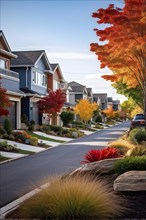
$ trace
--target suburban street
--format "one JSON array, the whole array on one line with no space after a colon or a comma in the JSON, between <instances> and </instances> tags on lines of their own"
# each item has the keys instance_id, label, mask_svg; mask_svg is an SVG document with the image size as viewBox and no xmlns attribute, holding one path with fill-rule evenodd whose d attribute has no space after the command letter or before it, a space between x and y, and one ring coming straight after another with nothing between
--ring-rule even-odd
<instances>
[{"instance_id":1,"label":"suburban street","mask_svg":"<svg viewBox=\"0 0 146 220\"><path fill-rule=\"evenodd\" d=\"M129 128L130 124L129 122L125 122L109 128L104 130L98 131L88 136L83 137L72 141L54 148L49 149L45 151L29 156L9 162L1 164L0 167L0 207L1 207L11 202L32 190L40 185L50 176L57 175L57 174L62 175L66 173L70 172L74 170L80 166L85 154L91 149L99 149L105 147L107 143L119 137Z\"/></svg>"}]
</instances>

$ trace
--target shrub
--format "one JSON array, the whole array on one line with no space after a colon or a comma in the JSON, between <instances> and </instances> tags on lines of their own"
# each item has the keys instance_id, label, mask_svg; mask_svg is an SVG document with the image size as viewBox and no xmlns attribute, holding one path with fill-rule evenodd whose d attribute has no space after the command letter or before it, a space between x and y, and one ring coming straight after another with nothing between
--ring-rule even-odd
<instances>
[{"instance_id":1,"label":"shrub","mask_svg":"<svg viewBox=\"0 0 146 220\"><path fill-rule=\"evenodd\" d=\"M113 171L116 173L121 174L128 171L135 170L146 170L146 156L140 156L142 157L137 156L135 157L126 157L123 159L119 161L116 161L113 167Z\"/></svg>"},{"instance_id":2,"label":"shrub","mask_svg":"<svg viewBox=\"0 0 146 220\"><path fill-rule=\"evenodd\" d=\"M40 130L46 133L50 131L51 131L51 129L49 125L43 125L41 129Z\"/></svg>"},{"instance_id":3,"label":"shrub","mask_svg":"<svg viewBox=\"0 0 146 220\"><path fill-rule=\"evenodd\" d=\"M95 122L102 122L102 117L100 115L96 117Z\"/></svg>"},{"instance_id":4,"label":"shrub","mask_svg":"<svg viewBox=\"0 0 146 220\"><path fill-rule=\"evenodd\" d=\"M129 132L129 134L128 139L135 144L137 143L135 139L135 135L137 132L138 131L142 129L136 128L132 130Z\"/></svg>"},{"instance_id":5,"label":"shrub","mask_svg":"<svg viewBox=\"0 0 146 220\"><path fill-rule=\"evenodd\" d=\"M82 161L82 163L88 163L97 161L111 158L115 158L120 157L120 155L117 149L108 147L107 148L101 149L96 150L96 149L91 150L88 152L87 153L84 158L85 158L85 161Z\"/></svg>"},{"instance_id":6,"label":"shrub","mask_svg":"<svg viewBox=\"0 0 146 220\"><path fill-rule=\"evenodd\" d=\"M2 134L2 135L7 133L6 130L0 127L0 134Z\"/></svg>"},{"instance_id":7,"label":"shrub","mask_svg":"<svg viewBox=\"0 0 146 220\"><path fill-rule=\"evenodd\" d=\"M51 131L53 131L57 133L58 132L62 132L63 128L61 126L49 125L51 129Z\"/></svg>"},{"instance_id":8,"label":"shrub","mask_svg":"<svg viewBox=\"0 0 146 220\"><path fill-rule=\"evenodd\" d=\"M14 132L15 139L22 142L25 142L26 140L31 138L31 134L30 136L27 132L23 131L16 131L18 132Z\"/></svg>"},{"instance_id":9,"label":"shrub","mask_svg":"<svg viewBox=\"0 0 146 220\"><path fill-rule=\"evenodd\" d=\"M13 215L14 218L31 219L60 219L64 220L69 219L90 219L94 218L99 219L105 219L109 217L114 217L120 214L123 210L122 206L120 205L119 198L110 190L109 186L102 182L98 180L98 181L90 177L67 177L56 181L51 184L48 188L44 189L36 195L26 201L17 211L16 215Z\"/></svg>"},{"instance_id":10,"label":"shrub","mask_svg":"<svg viewBox=\"0 0 146 220\"><path fill-rule=\"evenodd\" d=\"M142 129L140 129L135 133L134 137L137 143L140 144L143 142L141 141L146 141L146 130Z\"/></svg>"},{"instance_id":11,"label":"shrub","mask_svg":"<svg viewBox=\"0 0 146 220\"><path fill-rule=\"evenodd\" d=\"M36 146L37 144L38 146L38 138L36 137L31 137L30 140L30 145Z\"/></svg>"},{"instance_id":12,"label":"shrub","mask_svg":"<svg viewBox=\"0 0 146 220\"><path fill-rule=\"evenodd\" d=\"M17 149L13 146L7 143L9 142L5 141L2 141L4 142L0 142L0 151L12 152L16 152L17 154L18 150L19 149Z\"/></svg>"},{"instance_id":13,"label":"shrub","mask_svg":"<svg viewBox=\"0 0 146 220\"><path fill-rule=\"evenodd\" d=\"M94 126L96 127L95 128L99 129L103 129L105 127L102 125L98 124Z\"/></svg>"},{"instance_id":14,"label":"shrub","mask_svg":"<svg viewBox=\"0 0 146 220\"><path fill-rule=\"evenodd\" d=\"M27 127L29 124L28 118L26 114L23 114L21 117L21 122L25 124Z\"/></svg>"},{"instance_id":15,"label":"shrub","mask_svg":"<svg viewBox=\"0 0 146 220\"><path fill-rule=\"evenodd\" d=\"M73 122L74 118L74 113L65 111L62 111L60 116L63 123L63 126L67 126L69 124Z\"/></svg>"},{"instance_id":16,"label":"shrub","mask_svg":"<svg viewBox=\"0 0 146 220\"><path fill-rule=\"evenodd\" d=\"M34 131L35 123L34 119L33 121L32 119L28 125L28 130L30 131Z\"/></svg>"},{"instance_id":17,"label":"shrub","mask_svg":"<svg viewBox=\"0 0 146 220\"><path fill-rule=\"evenodd\" d=\"M10 122L8 118L7 117L4 121L4 129L6 130L7 134L12 134L12 127Z\"/></svg>"},{"instance_id":18,"label":"shrub","mask_svg":"<svg viewBox=\"0 0 146 220\"><path fill-rule=\"evenodd\" d=\"M69 130L67 129L63 129L62 131L62 135L65 135L69 133Z\"/></svg>"}]
</instances>

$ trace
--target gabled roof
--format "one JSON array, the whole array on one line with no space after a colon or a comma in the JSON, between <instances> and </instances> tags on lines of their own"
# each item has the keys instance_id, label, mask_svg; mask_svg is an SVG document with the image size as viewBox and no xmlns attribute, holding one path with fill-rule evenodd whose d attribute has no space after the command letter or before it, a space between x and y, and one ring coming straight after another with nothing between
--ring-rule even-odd
<instances>
[{"instance_id":1,"label":"gabled roof","mask_svg":"<svg viewBox=\"0 0 146 220\"><path fill-rule=\"evenodd\" d=\"M88 95L91 96L92 96L92 88L87 88Z\"/></svg>"},{"instance_id":2,"label":"gabled roof","mask_svg":"<svg viewBox=\"0 0 146 220\"><path fill-rule=\"evenodd\" d=\"M60 78L64 83L65 81L65 80L60 67L58 63L53 63L51 64L50 64L53 72L57 71L57 69L58 69L60 77Z\"/></svg>"},{"instance_id":3,"label":"gabled roof","mask_svg":"<svg viewBox=\"0 0 146 220\"><path fill-rule=\"evenodd\" d=\"M0 42L1 40L3 44L5 48L5 49L0 48L1 54L4 54L9 56L10 57L17 58L17 56L13 54L9 45L2 30L0 30Z\"/></svg>"},{"instance_id":4,"label":"gabled roof","mask_svg":"<svg viewBox=\"0 0 146 220\"><path fill-rule=\"evenodd\" d=\"M74 81L71 82L67 84L71 87L73 93L74 92L83 92L87 93L87 91L86 86L80 84Z\"/></svg>"},{"instance_id":5,"label":"gabled roof","mask_svg":"<svg viewBox=\"0 0 146 220\"><path fill-rule=\"evenodd\" d=\"M12 59L11 64L12 67L18 67L31 66L35 66L39 60L43 57L43 58L48 70L51 70L51 66L50 65L46 54L44 50L37 50L35 51L14 51L12 52L18 56L18 58L16 60Z\"/></svg>"}]
</instances>

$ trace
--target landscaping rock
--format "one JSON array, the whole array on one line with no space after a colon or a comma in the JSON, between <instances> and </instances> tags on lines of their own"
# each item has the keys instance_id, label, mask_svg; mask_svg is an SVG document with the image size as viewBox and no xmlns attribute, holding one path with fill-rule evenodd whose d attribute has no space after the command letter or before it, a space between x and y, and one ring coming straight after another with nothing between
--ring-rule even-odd
<instances>
[{"instance_id":1,"label":"landscaping rock","mask_svg":"<svg viewBox=\"0 0 146 220\"><path fill-rule=\"evenodd\" d=\"M76 132L72 132L72 136L71 134L72 138L78 138L78 133Z\"/></svg>"},{"instance_id":2,"label":"landscaping rock","mask_svg":"<svg viewBox=\"0 0 146 220\"><path fill-rule=\"evenodd\" d=\"M146 171L131 171L127 172L117 177L117 178L114 182L114 186L113 186L115 191L146 191Z\"/></svg>"},{"instance_id":3,"label":"landscaping rock","mask_svg":"<svg viewBox=\"0 0 146 220\"><path fill-rule=\"evenodd\" d=\"M108 174L112 172L112 168L114 163L118 160L120 160L123 158L111 158L113 159L109 159L101 160L96 162L88 163L83 165L79 168L72 172L70 175L91 174L97 175L102 174L100 175L104 174Z\"/></svg>"}]
</instances>

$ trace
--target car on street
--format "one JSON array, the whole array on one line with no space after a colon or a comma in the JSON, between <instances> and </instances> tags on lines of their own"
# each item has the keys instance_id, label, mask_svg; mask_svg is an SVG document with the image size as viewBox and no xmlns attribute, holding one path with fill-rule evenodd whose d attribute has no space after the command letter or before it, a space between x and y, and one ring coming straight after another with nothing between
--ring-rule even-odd
<instances>
[{"instance_id":1,"label":"car on street","mask_svg":"<svg viewBox=\"0 0 146 220\"><path fill-rule=\"evenodd\" d=\"M145 118L144 114L136 114L132 120L131 122L130 129L131 130L135 128L144 128L145 126Z\"/></svg>"}]
</instances>

